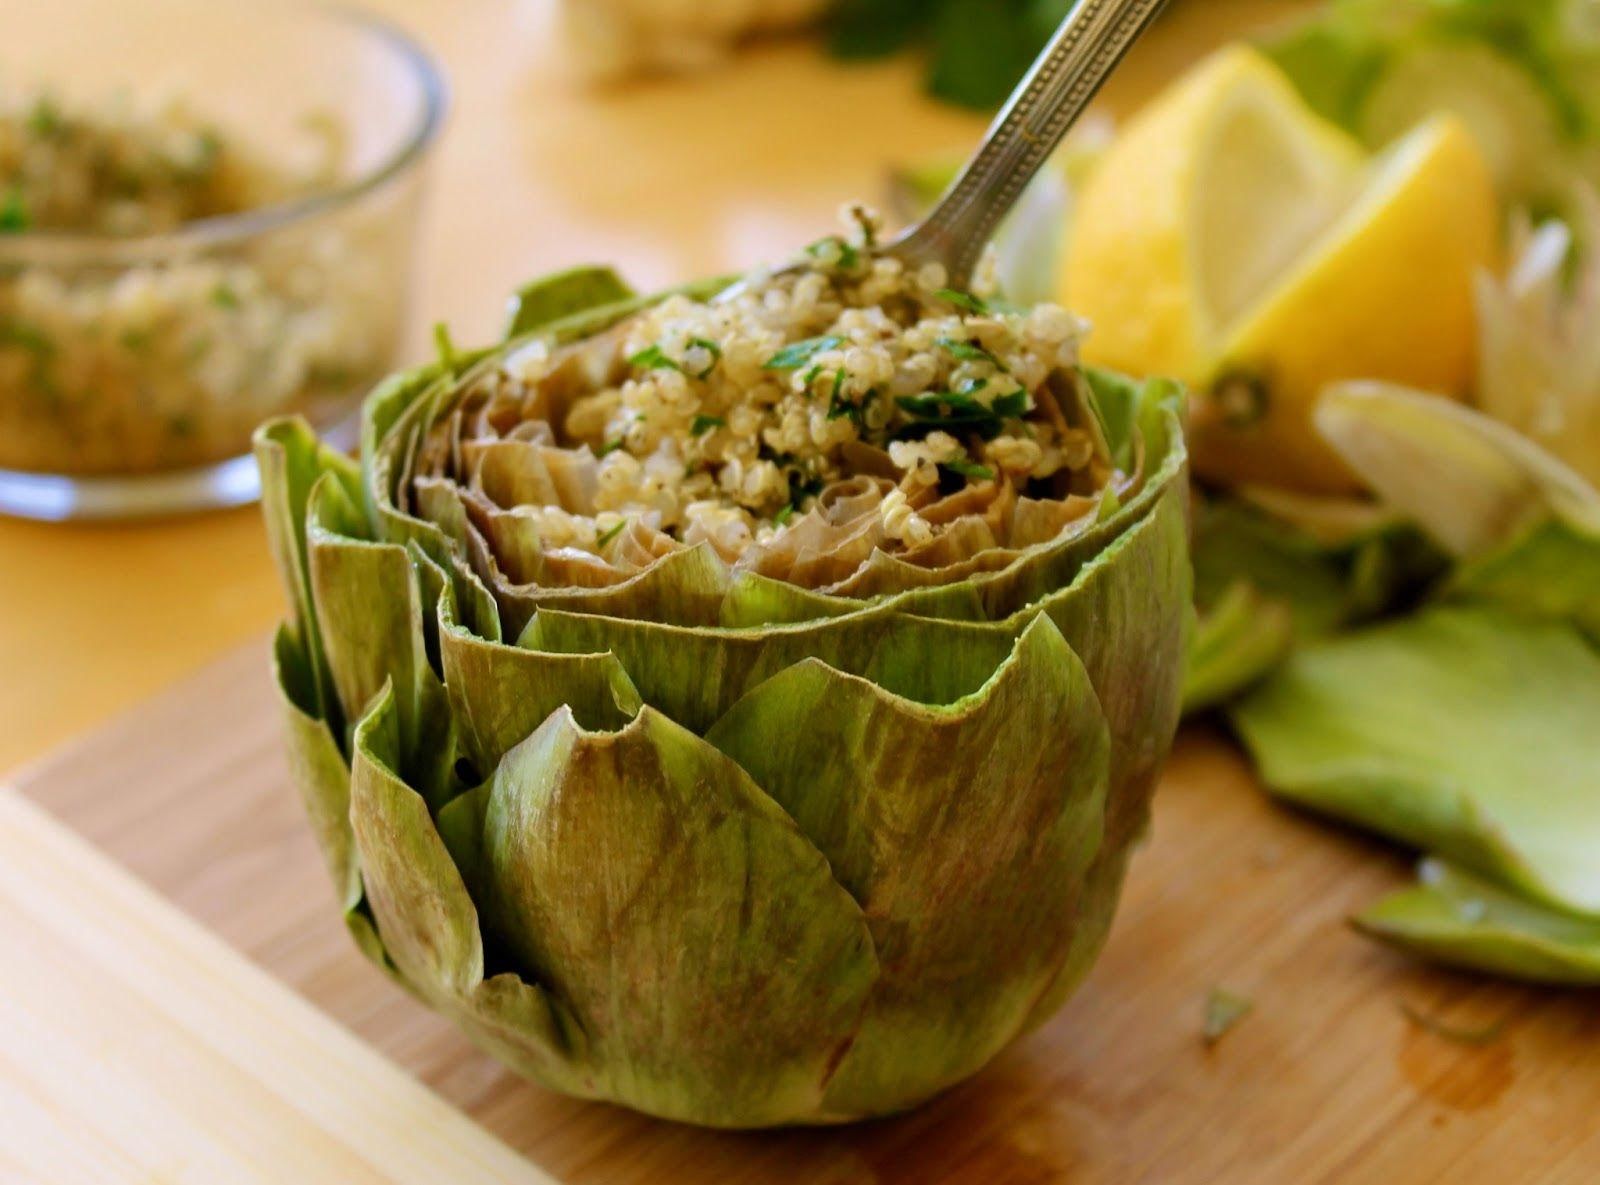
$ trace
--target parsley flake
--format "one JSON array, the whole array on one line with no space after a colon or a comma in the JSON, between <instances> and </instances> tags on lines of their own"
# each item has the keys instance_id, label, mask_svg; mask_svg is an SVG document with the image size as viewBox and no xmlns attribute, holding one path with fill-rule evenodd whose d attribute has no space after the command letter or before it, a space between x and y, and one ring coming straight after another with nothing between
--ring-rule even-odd
<instances>
[{"instance_id":1,"label":"parsley flake","mask_svg":"<svg viewBox=\"0 0 1600 1185\"><path fill-rule=\"evenodd\" d=\"M682 372L682 366L664 352L659 345L653 345L629 357L626 361L630 367L647 371L661 369L667 369Z\"/></svg>"},{"instance_id":2,"label":"parsley flake","mask_svg":"<svg viewBox=\"0 0 1600 1185\"><path fill-rule=\"evenodd\" d=\"M973 342L947 337L938 339L937 344L957 359L972 362L987 362L1003 372L1007 372L1005 365L991 352Z\"/></svg>"},{"instance_id":3,"label":"parsley flake","mask_svg":"<svg viewBox=\"0 0 1600 1185\"><path fill-rule=\"evenodd\" d=\"M713 372L723 356L723 351L717 343L711 340L697 337L690 340L689 345L703 349L710 355L711 360L703 370L693 373L691 377L700 380L704 380Z\"/></svg>"},{"instance_id":4,"label":"parsley flake","mask_svg":"<svg viewBox=\"0 0 1600 1185\"><path fill-rule=\"evenodd\" d=\"M790 344L781 350L765 363L763 369L777 371L790 371L799 369L815 359L818 355L845 345L845 339L837 335L827 335Z\"/></svg>"},{"instance_id":5,"label":"parsley flake","mask_svg":"<svg viewBox=\"0 0 1600 1185\"><path fill-rule=\"evenodd\" d=\"M702 415L696 415L693 419L690 430L691 436L698 438L718 428L726 427L726 420L721 417Z\"/></svg>"},{"instance_id":6,"label":"parsley flake","mask_svg":"<svg viewBox=\"0 0 1600 1185\"><path fill-rule=\"evenodd\" d=\"M936 298L948 304L956 306L973 315L986 315L990 310L988 304L980 298L968 293L953 289L939 289L935 294Z\"/></svg>"},{"instance_id":7,"label":"parsley flake","mask_svg":"<svg viewBox=\"0 0 1600 1185\"><path fill-rule=\"evenodd\" d=\"M598 537L596 544L596 550L602 549L619 536L627 525L627 520L622 520Z\"/></svg>"},{"instance_id":8,"label":"parsley flake","mask_svg":"<svg viewBox=\"0 0 1600 1185\"><path fill-rule=\"evenodd\" d=\"M970 480L991 481L996 477L992 469L960 457L955 457L938 463L940 468Z\"/></svg>"}]
</instances>

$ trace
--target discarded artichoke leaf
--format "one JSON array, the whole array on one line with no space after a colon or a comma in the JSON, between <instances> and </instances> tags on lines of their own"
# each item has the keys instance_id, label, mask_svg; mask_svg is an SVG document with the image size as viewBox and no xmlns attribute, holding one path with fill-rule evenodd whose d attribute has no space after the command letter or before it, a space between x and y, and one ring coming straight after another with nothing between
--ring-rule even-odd
<instances>
[{"instance_id":1,"label":"discarded artichoke leaf","mask_svg":"<svg viewBox=\"0 0 1600 1185\"><path fill-rule=\"evenodd\" d=\"M1492 606L1431 607L1412 617L1307 646L1232 710L1232 718L1273 794L1355 823L1479 870L1557 908L1600 913L1600 799L1594 779L1600 764L1600 656L1569 626L1524 618Z\"/></svg>"},{"instance_id":2,"label":"discarded artichoke leaf","mask_svg":"<svg viewBox=\"0 0 1600 1185\"><path fill-rule=\"evenodd\" d=\"M1372 490L1457 557L1476 557L1501 546L1550 514L1600 538L1600 493L1569 467L1514 430L1477 412L1436 396L1377 383L1354 383L1331 386L1319 400L1314 419L1320 432Z\"/></svg>"},{"instance_id":3,"label":"discarded artichoke leaf","mask_svg":"<svg viewBox=\"0 0 1600 1185\"><path fill-rule=\"evenodd\" d=\"M1517 612L1572 622L1596 642L1600 644L1600 538L1557 518L1547 518L1499 549L1460 564L1445 591L1464 600L1484 600L1498 602Z\"/></svg>"},{"instance_id":4,"label":"discarded artichoke leaf","mask_svg":"<svg viewBox=\"0 0 1600 1185\"><path fill-rule=\"evenodd\" d=\"M1206 999L1202 1035L1207 1046L1215 1046L1254 1010L1253 1001L1221 987L1210 990Z\"/></svg>"},{"instance_id":5,"label":"discarded artichoke leaf","mask_svg":"<svg viewBox=\"0 0 1600 1185\"><path fill-rule=\"evenodd\" d=\"M1529 982L1558 985L1600 985L1600 917L1580 917L1550 909L1447 862L1430 858L1419 867L1420 885L1393 893L1352 920L1357 929L1371 938L1429 961Z\"/></svg>"},{"instance_id":6,"label":"discarded artichoke leaf","mask_svg":"<svg viewBox=\"0 0 1600 1185\"><path fill-rule=\"evenodd\" d=\"M1229 702L1261 680L1287 658L1296 643L1292 610L1286 603L1264 597L1254 585L1240 580L1205 614L1201 615L1190 645L1184 692L1184 713L1191 714Z\"/></svg>"}]
</instances>

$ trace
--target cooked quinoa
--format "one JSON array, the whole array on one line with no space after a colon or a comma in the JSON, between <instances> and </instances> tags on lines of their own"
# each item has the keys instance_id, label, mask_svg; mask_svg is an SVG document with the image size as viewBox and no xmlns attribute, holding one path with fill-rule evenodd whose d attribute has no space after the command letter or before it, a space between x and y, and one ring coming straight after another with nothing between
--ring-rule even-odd
<instances>
[{"instance_id":1,"label":"cooked quinoa","mask_svg":"<svg viewBox=\"0 0 1600 1185\"><path fill-rule=\"evenodd\" d=\"M232 245L200 250L176 240L144 256L149 262L106 268L88 244L77 249L83 264L8 263L7 241L39 234L95 236L108 244L179 231L197 220L245 212L317 192L335 182L343 154L342 133L330 119L307 118L301 160L280 161L176 99L141 105L120 91L100 103L69 103L45 92L0 103L0 468L75 474L150 472L203 464L243 453L255 424L272 414L301 409L322 419L376 380L391 362L403 315L403 266L395 251L395 210L334 212Z\"/></svg>"},{"instance_id":2,"label":"cooked quinoa","mask_svg":"<svg viewBox=\"0 0 1600 1185\"><path fill-rule=\"evenodd\" d=\"M482 532L515 579L583 583L637 569L667 551L706 542L728 563L816 586L844 580L876 551L932 567L964 561L986 551L1025 548L1093 518L1101 494L1116 482L1077 370L1080 322L1055 304L1016 310L950 289L940 266L909 272L896 260L873 252L870 221L861 243L834 238L812 248L801 271L753 278L729 299L671 298L593 341L555 349L536 339L479 380L453 416L436 426L418 464L422 490L437 476L458 481ZM537 537L538 571L524 559L529 531Z\"/></svg>"}]
</instances>

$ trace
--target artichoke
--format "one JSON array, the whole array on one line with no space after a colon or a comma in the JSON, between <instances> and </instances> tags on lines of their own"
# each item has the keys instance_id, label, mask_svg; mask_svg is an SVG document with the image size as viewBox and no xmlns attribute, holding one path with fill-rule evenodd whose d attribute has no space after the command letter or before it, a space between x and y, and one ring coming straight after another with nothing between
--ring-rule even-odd
<instances>
[{"instance_id":1,"label":"artichoke","mask_svg":"<svg viewBox=\"0 0 1600 1185\"><path fill-rule=\"evenodd\" d=\"M1058 310L995 309L831 239L802 274L761 280L735 307L708 299L720 282L642 300L605 269L584 269L523 290L508 343L396 376L368 397L359 465L291 419L265 425L256 439L269 535L294 611L275 644L293 771L356 942L374 961L488 1052L547 1088L719 1128L843 1122L906 1109L970 1075L1059 1007L1098 955L1177 720L1190 587L1179 391L1077 368L1071 320Z\"/></svg>"}]
</instances>

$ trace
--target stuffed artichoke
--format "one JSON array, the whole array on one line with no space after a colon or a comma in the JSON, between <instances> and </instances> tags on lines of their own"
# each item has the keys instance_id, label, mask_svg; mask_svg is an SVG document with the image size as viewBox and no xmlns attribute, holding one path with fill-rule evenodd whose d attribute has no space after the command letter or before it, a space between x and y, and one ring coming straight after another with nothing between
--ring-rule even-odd
<instances>
[{"instance_id":1,"label":"stuffed artichoke","mask_svg":"<svg viewBox=\"0 0 1600 1185\"><path fill-rule=\"evenodd\" d=\"M368 398L360 465L326 448L298 421L270 423L257 437L269 533L294 609L276 644L293 769L357 942L379 965L507 1064L552 1089L723 1128L841 1122L905 1109L972 1074L1062 1003L1098 955L1177 720L1189 597L1186 467L1176 389L1085 371L1076 364L1077 323L1059 308L994 308L845 240L825 241L799 272L756 277L729 298L718 283L640 300L606 269L574 271L523 291L511 341L394 378Z\"/></svg>"}]
</instances>

